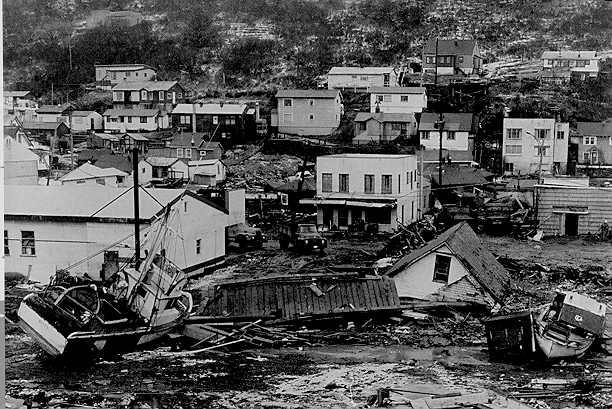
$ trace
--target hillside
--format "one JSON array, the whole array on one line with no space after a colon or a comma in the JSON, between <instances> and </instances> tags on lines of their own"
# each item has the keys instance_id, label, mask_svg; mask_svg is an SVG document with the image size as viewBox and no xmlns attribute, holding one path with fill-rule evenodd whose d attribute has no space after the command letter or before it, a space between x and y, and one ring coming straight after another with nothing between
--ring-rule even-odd
<instances>
[{"instance_id":1,"label":"hillside","mask_svg":"<svg viewBox=\"0 0 612 409\"><path fill-rule=\"evenodd\" d=\"M278 86L314 87L317 77L334 65L363 65L406 64L419 58L422 44L430 36L453 38L477 37L488 61L511 57L538 58L542 50L564 48L606 50L612 48L612 2L600 0L434 0L382 0L375 2L363 0L260 0L248 1L143 0L137 1L115 0L8 0L3 3L5 88L29 88L38 96L46 95L54 82L56 90L68 89L93 80L93 63L148 63L158 68L161 79L178 78L205 94L220 87L268 89ZM144 23L133 27L103 27L91 30L74 31L82 26L91 9L105 8L142 12Z\"/></svg>"}]
</instances>

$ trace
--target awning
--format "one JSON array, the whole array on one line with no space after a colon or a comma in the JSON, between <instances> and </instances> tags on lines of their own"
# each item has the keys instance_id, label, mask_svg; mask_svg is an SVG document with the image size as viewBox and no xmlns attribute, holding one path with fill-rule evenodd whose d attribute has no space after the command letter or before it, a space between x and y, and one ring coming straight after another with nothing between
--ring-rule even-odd
<instances>
[{"instance_id":1,"label":"awning","mask_svg":"<svg viewBox=\"0 0 612 409\"><path fill-rule=\"evenodd\" d=\"M553 208L553 213L556 214L570 214L585 215L589 214L588 209L587 207L569 207L565 208L555 207L557 208Z\"/></svg>"},{"instance_id":2,"label":"awning","mask_svg":"<svg viewBox=\"0 0 612 409\"><path fill-rule=\"evenodd\" d=\"M346 204L348 202L345 200L341 200L327 199L320 202L318 203L321 205L331 205L342 206Z\"/></svg>"},{"instance_id":3,"label":"awning","mask_svg":"<svg viewBox=\"0 0 612 409\"><path fill-rule=\"evenodd\" d=\"M390 208L394 207L393 204L387 203L379 203L367 202L351 201L347 201L345 205L357 207L378 208Z\"/></svg>"},{"instance_id":4,"label":"awning","mask_svg":"<svg viewBox=\"0 0 612 409\"><path fill-rule=\"evenodd\" d=\"M299 202L300 204L313 205L317 205L321 203L322 202L321 200L309 199L300 199Z\"/></svg>"}]
</instances>

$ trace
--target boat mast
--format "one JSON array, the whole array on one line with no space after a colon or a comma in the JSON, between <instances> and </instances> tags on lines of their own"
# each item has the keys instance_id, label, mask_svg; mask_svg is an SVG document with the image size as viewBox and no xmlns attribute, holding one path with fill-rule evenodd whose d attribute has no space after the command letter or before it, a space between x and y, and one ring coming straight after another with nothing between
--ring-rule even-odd
<instances>
[{"instance_id":1,"label":"boat mast","mask_svg":"<svg viewBox=\"0 0 612 409\"><path fill-rule=\"evenodd\" d=\"M133 176L134 184L133 182L134 196L134 215L135 237L135 260L137 263L140 259L141 251L140 234L139 211L139 193L138 170L138 148L134 146L133 151L132 160L133 158Z\"/></svg>"}]
</instances>

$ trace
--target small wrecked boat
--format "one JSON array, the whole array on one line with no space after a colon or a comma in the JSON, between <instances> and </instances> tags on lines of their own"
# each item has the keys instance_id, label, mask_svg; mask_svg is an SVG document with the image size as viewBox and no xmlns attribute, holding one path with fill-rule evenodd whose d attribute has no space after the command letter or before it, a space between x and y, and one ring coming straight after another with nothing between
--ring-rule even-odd
<instances>
[{"instance_id":1,"label":"small wrecked boat","mask_svg":"<svg viewBox=\"0 0 612 409\"><path fill-rule=\"evenodd\" d=\"M178 216L178 212L172 212L169 204L150 228L148 248L144 259L140 258L140 230L138 212L138 184L136 179L134 191L135 254L132 263L117 271L106 280L99 282L80 280L66 272L57 272L43 292L28 294L22 301L18 309L19 325L28 334L51 356L97 352L123 353L159 338L181 324L192 311L192 297L182 289L187 282L187 275L166 257L176 245L177 232L169 226ZM137 154L136 150L133 155L135 165Z\"/></svg>"},{"instance_id":2,"label":"small wrecked boat","mask_svg":"<svg viewBox=\"0 0 612 409\"><path fill-rule=\"evenodd\" d=\"M534 334L538 345L548 358L564 358L581 356L592 345L595 339L603 334L606 320L606 305L598 302L593 299L574 292L559 292L555 297L551 305L545 307L534 314Z\"/></svg>"}]
</instances>

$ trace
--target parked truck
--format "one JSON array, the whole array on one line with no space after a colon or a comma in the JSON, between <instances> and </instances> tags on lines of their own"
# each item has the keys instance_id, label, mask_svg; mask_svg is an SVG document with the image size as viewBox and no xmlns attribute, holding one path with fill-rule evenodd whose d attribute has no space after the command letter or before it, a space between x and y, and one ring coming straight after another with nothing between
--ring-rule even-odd
<instances>
[{"instance_id":1,"label":"parked truck","mask_svg":"<svg viewBox=\"0 0 612 409\"><path fill-rule=\"evenodd\" d=\"M287 223L279 227L279 242L281 249L288 249L290 245L296 250L307 251L317 250L323 252L327 245L327 240L323 238L317 229L316 225L311 223L305 223L295 224Z\"/></svg>"},{"instance_id":2,"label":"parked truck","mask_svg":"<svg viewBox=\"0 0 612 409\"><path fill-rule=\"evenodd\" d=\"M237 244L242 249L255 248L257 249L262 247L263 243L267 241L266 237L259 228L251 227L244 223L240 223L235 225L227 227L226 234L226 245L228 246L232 243Z\"/></svg>"}]
</instances>

